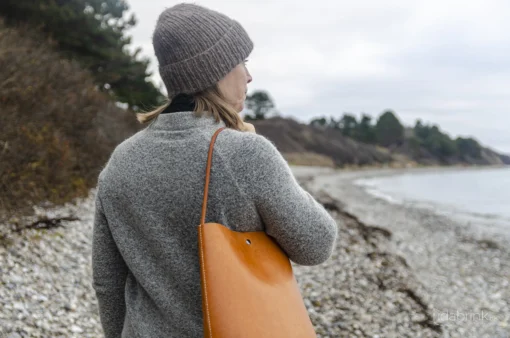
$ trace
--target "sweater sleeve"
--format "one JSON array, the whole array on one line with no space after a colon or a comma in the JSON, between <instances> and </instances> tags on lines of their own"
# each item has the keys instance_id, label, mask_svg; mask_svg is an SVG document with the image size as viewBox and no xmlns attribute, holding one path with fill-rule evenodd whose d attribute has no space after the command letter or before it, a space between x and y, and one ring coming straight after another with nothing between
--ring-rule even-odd
<instances>
[{"instance_id":1,"label":"sweater sleeve","mask_svg":"<svg viewBox=\"0 0 510 338\"><path fill-rule=\"evenodd\" d=\"M299 185L286 161L271 142L263 136L252 134L243 135L244 140L238 147L231 167L246 195L253 200L265 227L266 233L275 239L293 262L302 265L317 265L326 261L332 254L338 232L337 224L328 212L306 191Z\"/></svg>"},{"instance_id":2,"label":"sweater sleeve","mask_svg":"<svg viewBox=\"0 0 510 338\"><path fill-rule=\"evenodd\" d=\"M93 228L92 258L93 284L98 302L100 318L104 333L106 338L120 338L123 328L126 309L124 294L125 285L128 269L114 241L106 218L103 209L98 190L95 201L95 212Z\"/></svg>"}]
</instances>

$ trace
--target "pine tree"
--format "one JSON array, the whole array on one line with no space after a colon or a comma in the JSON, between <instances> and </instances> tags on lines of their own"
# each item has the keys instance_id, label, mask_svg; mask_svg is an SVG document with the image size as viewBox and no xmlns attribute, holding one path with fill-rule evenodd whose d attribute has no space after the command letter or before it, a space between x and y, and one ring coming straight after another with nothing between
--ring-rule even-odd
<instances>
[{"instance_id":1,"label":"pine tree","mask_svg":"<svg viewBox=\"0 0 510 338\"><path fill-rule=\"evenodd\" d=\"M42 29L50 37L58 43L58 48L67 58L75 60L92 73L99 88L110 93L117 100L128 104L130 108L135 109L141 106L154 106L160 104L163 98L160 92L153 83L147 80L151 75L148 71L148 59L137 60L138 51L130 52L127 47L131 42L131 38L126 35L127 31L136 24L135 16L125 17L129 5L123 0L2 0L0 4L0 15L4 17L7 24L29 24Z\"/></svg>"},{"instance_id":2,"label":"pine tree","mask_svg":"<svg viewBox=\"0 0 510 338\"><path fill-rule=\"evenodd\" d=\"M268 92L264 91L255 91L252 95L248 95L246 99L246 105L247 109L253 112L253 115L248 114L246 117L247 120L262 120L266 118L271 114L276 114L275 105Z\"/></svg>"},{"instance_id":3,"label":"pine tree","mask_svg":"<svg viewBox=\"0 0 510 338\"><path fill-rule=\"evenodd\" d=\"M383 146L387 147L391 145L398 144L402 142L404 138L404 128L400 121L395 115L393 111L388 110L381 115L377 121L375 128L377 143Z\"/></svg>"}]
</instances>

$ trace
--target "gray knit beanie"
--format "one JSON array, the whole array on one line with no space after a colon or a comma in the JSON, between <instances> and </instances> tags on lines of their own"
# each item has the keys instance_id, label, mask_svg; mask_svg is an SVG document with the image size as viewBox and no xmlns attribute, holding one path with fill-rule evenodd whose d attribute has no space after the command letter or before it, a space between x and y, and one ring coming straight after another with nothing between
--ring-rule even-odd
<instances>
[{"instance_id":1,"label":"gray knit beanie","mask_svg":"<svg viewBox=\"0 0 510 338\"><path fill-rule=\"evenodd\" d=\"M246 59L253 49L253 43L244 28L236 21L218 12L193 4L182 3L167 9L160 14L153 36L153 45L159 64L159 71L167 89L170 98L179 93L191 94L201 91L213 85L226 76L229 72Z\"/></svg>"}]
</instances>

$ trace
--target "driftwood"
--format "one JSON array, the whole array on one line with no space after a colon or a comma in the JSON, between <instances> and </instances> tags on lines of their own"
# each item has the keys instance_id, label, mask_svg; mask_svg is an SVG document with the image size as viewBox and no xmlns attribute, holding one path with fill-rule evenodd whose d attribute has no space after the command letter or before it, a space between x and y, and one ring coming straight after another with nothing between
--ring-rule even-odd
<instances>
[{"instance_id":1,"label":"driftwood","mask_svg":"<svg viewBox=\"0 0 510 338\"><path fill-rule=\"evenodd\" d=\"M75 221L79 220L79 218L71 216L66 216L68 217L64 217L52 218L44 217L30 224L20 227L15 230L15 232L21 232L22 230L29 229L48 229L62 227L62 222L65 221Z\"/></svg>"}]
</instances>

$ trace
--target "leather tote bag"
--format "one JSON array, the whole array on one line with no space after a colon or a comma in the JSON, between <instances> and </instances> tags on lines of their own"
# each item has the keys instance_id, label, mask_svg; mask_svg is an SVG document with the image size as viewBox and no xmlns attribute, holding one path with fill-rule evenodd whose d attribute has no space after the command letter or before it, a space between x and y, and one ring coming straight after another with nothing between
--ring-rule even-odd
<instances>
[{"instance_id":1,"label":"leather tote bag","mask_svg":"<svg viewBox=\"0 0 510 338\"><path fill-rule=\"evenodd\" d=\"M224 128L220 128L215 133L210 143L206 173L201 219L198 229L204 332L204 338L316 338L316 334L306 309L288 257L276 242L263 231L249 232L235 232L218 223L205 223L210 175L214 143L218 135Z\"/></svg>"}]
</instances>

